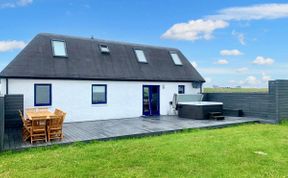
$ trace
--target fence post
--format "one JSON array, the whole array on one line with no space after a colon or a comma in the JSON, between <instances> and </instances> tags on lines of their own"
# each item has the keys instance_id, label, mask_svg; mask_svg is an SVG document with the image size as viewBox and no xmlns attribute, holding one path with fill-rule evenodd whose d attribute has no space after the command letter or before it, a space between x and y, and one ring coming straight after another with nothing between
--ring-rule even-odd
<instances>
[{"instance_id":1,"label":"fence post","mask_svg":"<svg viewBox=\"0 0 288 178\"><path fill-rule=\"evenodd\" d=\"M5 125L4 118L5 120L4 109L4 97L1 97L0 95L0 151L2 151L4 147L4 131Z\"/></svg>"},{"instance_id":2,"label":"fence post","mask_svg":"<svg viewBox=\"0 0 288 178\"><path fill-rule=\"evenodd\" d=\"M276 80L276 105L277 117L278 121L284 120L288 120L288 80Z\"/></svg>"}]
</instances>

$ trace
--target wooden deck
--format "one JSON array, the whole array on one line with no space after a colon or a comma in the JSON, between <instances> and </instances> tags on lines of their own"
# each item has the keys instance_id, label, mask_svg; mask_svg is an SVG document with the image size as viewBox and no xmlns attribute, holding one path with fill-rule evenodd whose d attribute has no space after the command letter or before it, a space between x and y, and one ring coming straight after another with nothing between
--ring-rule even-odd
<instances>
[{"instance_id":1,"label":"wooden deck","mask_svg":"<svg viewBox=\"0 0 288 178\"><path fill-rule=\"evenodd\" d=\"M180 118L176 116L159 116L161 117L147 118L141 118L143 117L136 118L122 119L95 121L84 122L64 123L64 139L61 141L54 141L46 143L41 142L33 144L29 142L22 143L21 131L16 129L5 129L4 150L19 150L34 147L38 147L51 145L58 144L67 144L75 142L83 141L102 140L106 140L118 138L132 137L136 137L148 135L155 135L170 132L179 131L184 129L207 128L223 127L231 125L246 123L260 122L262 119L243 117L226 117L224 121L202 120L196 120L186 119Z\"/></svg>"}]
</instances>

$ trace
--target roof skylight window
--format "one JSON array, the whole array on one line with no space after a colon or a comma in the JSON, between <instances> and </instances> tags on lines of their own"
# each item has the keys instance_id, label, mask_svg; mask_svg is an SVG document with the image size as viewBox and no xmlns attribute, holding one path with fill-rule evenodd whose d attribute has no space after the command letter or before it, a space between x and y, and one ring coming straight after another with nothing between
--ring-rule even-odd
<instances>
[{"instance_id":1,"label":"roof skylight window","mask_svg":"<svg viewBox=\"0 0 288 178\"><path fill-rule=\"evenodd\" d=\"M110 51L107 45L102 44L100 45L99 46L101 53L110 53Z\"/></svg>"},{"instance_id":2,"label":"roof skylight window","mask_svg":"<svg viewBox=\"0 0 288 178\"><path fill-rule=\"evenodd\" d=\"M175 65L182 65L181 59L180 59L178 54L175 52L170 52L171 57Z\"/></svg>"},{"instance_id":3,"label":"roof skylight window","mask_svg":"<svg viewBox=\"0 0 288 178\"><path fill-rule=\"evenodd\" d=\"M65 41L59 40L52 40L51 44L52 42L53 55L57 57L67 57L66 45Z\"/></svg>"},{"instance_id":4,"label":"roof skylight window","mask_svg":"<svg viewBox=\"0 0 288 178\"><path fill-rule=\"evenodd\" d=\"M134 49L134 51L137 57L138 61L139 62L143 63L147 63L147 59L146 58L143 50L138 49Z\"/></svg>"}]
</instances>

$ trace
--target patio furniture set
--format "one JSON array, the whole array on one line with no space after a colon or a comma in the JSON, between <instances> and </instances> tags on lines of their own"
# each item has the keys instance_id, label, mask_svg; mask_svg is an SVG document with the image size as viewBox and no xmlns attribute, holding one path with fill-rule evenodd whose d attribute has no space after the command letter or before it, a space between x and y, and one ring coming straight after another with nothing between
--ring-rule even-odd
<instances>
[{"instance_id":1,"label":"patio furniture set","mask_svg":"<svg viewBox=\"0 0 288 178\"><path fill-rule=\"evenodd\" d=\"M24 142L30 139L31 144L36 141L45 141L45 142L49 141L53 139L62 139L63 137L63 122L65 118L66 114L66 113L56 108L54 112L49 111L48 108L30 108L25 110L26 115L22 115L24 114L19 110L19 115L23 123L22 131L22 135L23 141Z\"/></svg>"}]
</instances>

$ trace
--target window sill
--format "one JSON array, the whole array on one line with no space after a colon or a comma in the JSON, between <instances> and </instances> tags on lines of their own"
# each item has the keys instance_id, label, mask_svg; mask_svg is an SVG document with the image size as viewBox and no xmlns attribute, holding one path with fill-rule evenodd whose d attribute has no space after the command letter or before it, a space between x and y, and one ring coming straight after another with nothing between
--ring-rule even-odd
<instances>
[{"instance_id":1,"label":"window sill","mask_svg":"<svg viewBox=\"0 0 288 178\"><path fill-rule=\"evenodd\" d=\"M48 107L49 105L51 107L53 105L49 104L34 104L35 108L36 107L40 106L38 107L44 106Z\"/></svg>"}]
</instances>

